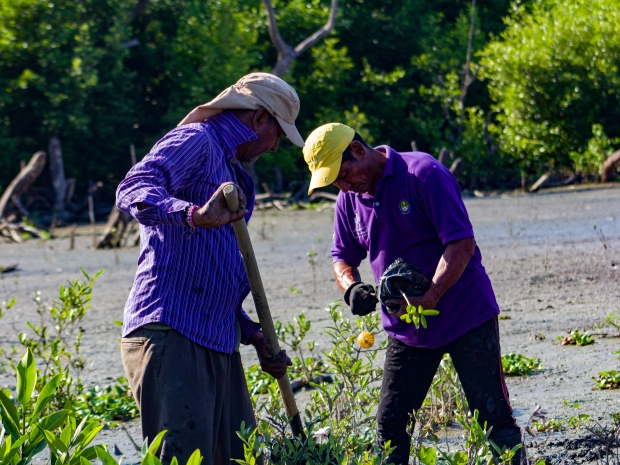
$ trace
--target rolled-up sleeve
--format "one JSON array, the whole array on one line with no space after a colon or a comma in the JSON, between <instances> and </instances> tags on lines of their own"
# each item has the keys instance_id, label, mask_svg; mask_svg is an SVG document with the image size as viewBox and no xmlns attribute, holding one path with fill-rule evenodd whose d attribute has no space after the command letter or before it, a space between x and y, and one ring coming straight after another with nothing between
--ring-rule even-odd
<instances>
[{"instance_id":1,"label":"rolled-up sleeve","mask_svg":"<svg viewBox=\"0 0 620 465\"><path fill-rule=\"evenodd\" d=\"M247 345L249 344L249 339L257 332L261 329L260 323L254 322L245 312L241 307L237 315L237 322L238 322L241 335L241 339L240 340L242 344Z\"/></svg>"},{"instance_id":2,"label":"rolled-up sleeve","mask_svg":"<svg viewBox=\"0 0 620 465\"><path fill-rule=\"evenodd\" d=\"M351 204L346 196L340 194L337 199L335 212L333 245L331 251L333 262L337 262L342 261L357 268L367 256L367 251L363 248L355 237L350 227L349 218L355 215Z\"/></svg>"},{"instance_id":3,"label":"rolled-up sleeve","mask_svg":"<svg viewBox=\"0 0 620 465\"><path fill-rule=\"evenodd\" d=\"M146 157L132 168L117 189L117 207L122 211L132 216L143 226L152 226L163 224L185 226L184 210L190 203L175 197L198 173L208 167L209 149L210 140L199 124L191 124L173 130L157 143ZM137 208L140 202L149 206L141 210Z\"/></svg>"}]
</instances>

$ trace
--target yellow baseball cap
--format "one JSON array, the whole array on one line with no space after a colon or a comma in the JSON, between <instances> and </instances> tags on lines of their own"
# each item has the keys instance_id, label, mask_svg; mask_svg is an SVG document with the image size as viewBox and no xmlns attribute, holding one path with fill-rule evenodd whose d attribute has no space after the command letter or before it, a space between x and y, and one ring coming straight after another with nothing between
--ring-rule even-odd
<instances>
[{"instance_id":1,"label":"yellow baseball cap","mask_svg":"<svg viewBox=\"0 0 620 465\"><path fill-rule=\"evenodd\" d=\"M353 139L355 132L352 128L340 123L330 123L319 127L312 132L308 137L303 148L304 158L312 174L308 194L311 194L314 189L329 185L335 181L339 172L342 160L342 155Z\"/></svg>"}]
</instances>

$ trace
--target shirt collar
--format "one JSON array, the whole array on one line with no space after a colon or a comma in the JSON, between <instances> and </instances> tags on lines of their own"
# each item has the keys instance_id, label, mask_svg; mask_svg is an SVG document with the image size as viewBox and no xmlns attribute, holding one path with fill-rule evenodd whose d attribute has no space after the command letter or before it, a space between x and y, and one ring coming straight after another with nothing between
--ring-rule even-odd
<instances>
[{"instance_id":1,"label":"shirt collar","mask_svg":"<svg viewBox=\"0 0 620 465\"><path fill-rule=\"evenodd\" d=\"M206 123L216 129L215 134L221 145L225 153L228 160L234 159L236 154L237 148L241 144L258 139L258 137L253 131L240 121L238 117L231 111L226 110L210 118Z\"/></svg>"},{"instance_id":2,"label":"shirt collar","mask_svg":"<svg viewBox=\"0 0 620 465\"><path fill-rule=\"evenodd\" d=\"M380 182L389 176L393 175L393 163L396 152L390 147L386 145L376 146L375 150L382 152L386 154L386 162L383 174L378 182Z\"/></svg>"}]
</instances>

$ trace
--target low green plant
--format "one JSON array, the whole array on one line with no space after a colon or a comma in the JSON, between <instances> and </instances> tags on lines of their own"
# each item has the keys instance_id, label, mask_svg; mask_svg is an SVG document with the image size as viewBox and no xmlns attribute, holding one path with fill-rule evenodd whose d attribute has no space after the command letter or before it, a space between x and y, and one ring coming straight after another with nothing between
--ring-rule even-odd
<instances>
[{"instance_id":1,"label":"low green plant","mask_svg":"<svg viewBox=\"0 0 620 465\"><path fill-rule=\"evenodd\" d=\"M592 377L596 382L596 388L602 390L612 389L616 389L620 388L620 373L615 370L605 371L599 372L597 377Z\"/></svg>"},{"instance_id":2,"label":"low green plant","mask_svg":"<svg viewBox=\"0 0 620 465\"><path fill-rule=\"evenodd\" d=\"M443 358L435 375L428 393L421 407L416 413L416 422L419 426L420 435L424 437L430 437L441 428L445 428L455 422L459 412L468 412L468 404L461 384L450 356L446 354Z\"/></svg>"},{"instance_id":3,"label":"low green plant","mask_svg":"<svg viewBox=\"0 0 620 465\"><path fill-rule=\"evenodd\" d=\"M119 422L138 417L139 415L139 410L131 391L127 379L123 377L119 377L113 385L102 388L99 386L93 386L79 396L74 403L73 407L79 417L85 417L89 415L93 418L112 426Z\"/></svg>"},{"instance_id":4,"label":"low green plant","mask_svg":"<svg viewBox=\"0 0 620 465\"><path fill-rule=\"evenodd\" d=\"M158 454L164 435L167 433L167 429L159 433L153 440L151 444L149 444L146 438L142 445L141 452L142 457L141 465L162 465L162 463L159 459ZM94 447L97 457L102 465L120 465L121 461L117 462L115 458L109 453L104 445L99 445ZM196 449L187 461L186 465L201 465L203 458L200 453L200 449ZM170 462L170 465L178 465L178 461L176 457L173 457ZM83 462L79 465L88 465L87 463Z\"/></svg>"},{"instance_id":5,"label":"low green plant","mask_svg":"<svg viewBox=\"0 0 620 465\"><path fill-rule=\"evenodd\" d=\"M311 267L312 271L313 283L313 295L316 295L317 291L317 282L316 277L318 261L318 254L313 248L305 254L308 256L308 262Z\"/></svg>"},{"instance_id":6,"label":"low green plant","mask_svg":"<svg viewBox=\"0 0 620 465\"><path fill-rule=\"evenodd\" d=\"M15 296L7 301L2 301L0 305L0 318L4 317L4 313L13 307L16 301L16 300Z\"/></svg>"},{"instance_id":7,"label":"low green plant","mask_svg":"<svg viewBox=\"0 0 620 465\"><path fill-rule=\"evenodd\" d=\"M86 281L76 280L60 286L58 300L46 305L38 291L34 297L40 322L36 325L28 321L29 332L20 333L18 339L21 345L32 352L37 368L36 388L39 392L52 379L58 377L59 381L54 391L52 398L46 408L49 413L56 410L70 409L80 420L86 416L109 424L115 422L139 416L139 412L126 380L120 377L114 385L103 388L94 386L85 391L81 376L86 364L81 352L81 343L83 332L81 323L90 305L93 287L102 270L91 277L82 269ZM8 356L8 366L15 368L17 361L15 357L20 351L16 346ZM12 298L4 307L9 309L16 301Z\"/></svg>"},{"instance_id":8,"label":"low green plant","mask_svg":"<svg viewBox=\"0 0 620 465\"><path fill-rule=\"evenodd\" d=\"M84 387L81 380L81 374L85 367L85 362L81 352L81 344L83 332L80 327L82 321L90 305L93 286L96 280L102 274L103 269L91 277L81 268L86 281L76 280L69 282L67 286L60 285L58 300L48 305L42 300L40 292L37 292L34 300L37 305L37 312L40 320L38 324L27 323L32 333L23 332L19 334L19 341L22 346L30 350L37 362L37 389L40 390L52 378L60 376L60 382L49 405L50 409L63 409L65 405L74 403L82 392ZM14 360L10 359L10 364L14 364Z\"/></svg>"},{"instance_id":9,"label":"low green plant","mask_svg":"<svg viewBox=\"0 0 620 465\"><path fill-rule=\"evenodd\" d=\"M318 351L315 342L311 341L305 341L311 328L311 323L306 317L302 312L298 317L294 318L293 322L284 324L276 320L275 327L279 340L291 350L292 354L291 359L293 364L289 371L296 377L300 377L307 383L311 382L315 377L324 374L327 368Z\"/></svg>"},{"instance_id":10,"label":"low green plant","mask_svg":"<svg viewBox=\"0 0 620 465\"><path fill-rule=\"evenodd\" d=\"M573 345L584 346L589 345L594 343L593 337L587 330L582 333L576 329L568 332L568 336L559 336L556 338L560 343L562 345Z\"/></svg>"},{"instance_id":11,"label":"low green plant","mask_svg":"<svg viewBox=\"0 0 620 465\"><path fill-rule=\"evenodd\" d=\"M544 420L536 420L531 422L531 426L536 429L536 431L541 433L548 432L546 433L553 432L559 432L564 430L564 426L562 421L558 419L546 419Z\"/></svg>"},{"instance_id":12,"label":"low green plant","mask_svg":"<svg viewBox=\"0 0 620 465\"><path fill-rule=\"evenodd\" d=\"M605 318L605 323L608 325L613 327L617 331L617 335L620 336L620 316L614 313L612 313Z\"/></svg>"},{"instance_id":13,"label":"low green plant","mask_svg":"<svg viewBox=\"0 0 620 465\"><path fill-rule=\"evenodd\" d=\"M10 390L0 390L0 416L2 420L2 428L0 450L0 462L4 464L23 465L28 463L49 444L53 464L78 465L84 460L88 462L96 457L94 448L88 446L103 427L86 417L78 425L74 413L69 409L61 409L46 413L53 400L55 392L61 384L61 375L57 375L48 380L41 390L36 390L38 374L35 359L31 350L27 349L26 353L14 368L16 372L16 399L10 399Z\"/></svg>"},{"instance_id":14,"label":"low green plant","mask_svg":"<svg viewBox=\"0 0 620 465\"><path fill-rule=\"evenodd\" d=\"M576 415L570 415L566 421L566 425L571 429L578 430L589 424L591 421L591 416L592 415L578 412ZM569 408L578 410L582 406L576 402L571 403L567 400L564 400L564 405Z\"/></svg>"},{"instance_id":15,"label":"low green plant","mask_svg":"<svg viewBox=\"0 0 620 465\"><path fill-rule=\"evenodd\" d=\"M523 376L530 375L534 372L540 370L542 366L540 359L534 357L530 358L524 355L515 353L509 353L501 356L501 362L505 374L511 376Z\"/></svg>"},{"instance_id":16,"label":"low green plant","mask_svg":"<svg viewBox=\"0 0 620 465\"><path fill-rule=\"evenodd\" d=\"M413 323L418 330L420 325L424 328L427 328L426 316L434 316L439 315L440 311L433 309L424 309L420 304L417 308L413 305L407 305L406 309L406 313L399 318L409 324Z\"/></svg>"},{"instance_id":17,"label":"low green plant","mask_svg":"<svg viewBox=\"0 0 620 465\"><path fill-rule=\"evenodd\" d=\"M334 384L311 384L310 399L302 413L305 429L306 439L292 437L288 420L283 413L283 406L276 382L260 384L263 378L250 369L247 375L266 395L261 398L253 397L256 402L257 428L243 428L238 433L244 442L245 457L236 461L241 465L256 465L262 453L266 464L282 465L294 463L306 463L350 465L384 465L391 450L389 443L383 448L377 447L376 411L379 399L380 382L383 372L377 364L377 354L387 346L385 340L375 349L363 349L355 342L360 331L368 331L376 335L381 333L380 318L377 313L355 318L346 315L341 303L337 301L327 307L332 322L324 331L330 337L331 349L320 354L324 365L324 369L334 377ZM458 465L491 465L497 456L498 463L509 464L520 446L509 450L499 450L489 439L490 430L478 423L478 413L469 414L466 401L455 370L449 357L444 357L424 405L416 414L419 428L411 449L414 464L433 465L439 464ZM446 425L456 418L466 430L465 443L458 451L446 451L422 443L423 438L437 439L433 432L439 426ZM315 347L304 342L309 330L309 322L301 317L290 325L277 324L279 334L285 334L287 344L296 351L305 352ZM308 355L299 356L299 360L308 360Z\"/></svg>"}]
</instances>

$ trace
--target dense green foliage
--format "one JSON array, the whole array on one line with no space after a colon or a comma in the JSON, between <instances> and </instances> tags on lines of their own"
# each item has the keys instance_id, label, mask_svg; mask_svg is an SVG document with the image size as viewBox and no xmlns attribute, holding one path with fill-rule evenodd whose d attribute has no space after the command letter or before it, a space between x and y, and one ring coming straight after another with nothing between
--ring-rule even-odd
<instances>
[{"instance_id":1,"label":"dense green foliage","mask_svg":"<svg viewBox=\"0 0 620 465\"><path fill-rule=\"evenodd\" d=\"M337 120L353 125L374 144L387 143L399 150L408 150L415 139L418 149L437 155L444 146L463 158L465 168L459 179L465 187L512 186L520 170L534 174L546 165L592 171L603 160L599 148L611 149L620 133L618 90L620 0L572 0L567 5L551 0L528 0L512 7L509 0L478 1L472 30L470 0L341 0L335 30L329 37L298 58L285 78L297 89L303 103L298 125L304 137L319 124ZM102 180L112 189L130 167L129 144L135 144L139 157L196 105L207 101L249 71L270 71L277 57L270 41L262 2L254 0L82 0L0 0L0 186L5 186L17 172L20 160L27 160L35 150L46 149L49 138L58 134L63 144L67 176L77 178L80 193L89 181ZM319 28L329 16L328 0L279 0L274 2L280 31L287 42L294 45ZM278 153L267 154L256 166L262 181L273 182L276 164L283 173L285 188L307 175L300 151L285 142ZM473 80L463 93L470 28L472 40L468 73Z\"/></svg>"},{"instance_id":2,"label":"dense green foliage","mask_svg":"<svg viewBox=\"0 0 620 465\"><path fill-rule=\"evenodd\" d=\"M496 103L493 107L498 113L498 124L496 130L500 137L503 150L518 160L522 168L532 168L540 164L552 167L572 166L571 160L577 169L597 173L600 169L604 156L610 154L612 142L605 136L620 137L620 38L617 32L620 27L620 0L573 0L569 2L550 0L537 0L529 13L523 6L516 6L507 23L507 29L502 35L502 40L491 43L483 53L483 76L488 79L490 94Z\"/></svg>"}]
</instances>

